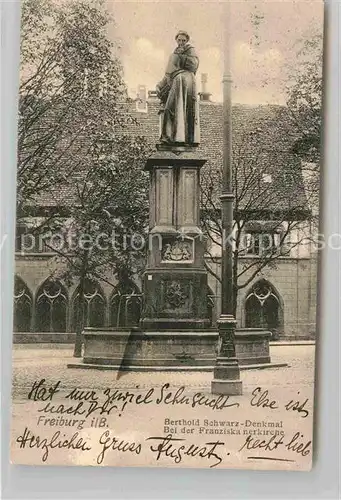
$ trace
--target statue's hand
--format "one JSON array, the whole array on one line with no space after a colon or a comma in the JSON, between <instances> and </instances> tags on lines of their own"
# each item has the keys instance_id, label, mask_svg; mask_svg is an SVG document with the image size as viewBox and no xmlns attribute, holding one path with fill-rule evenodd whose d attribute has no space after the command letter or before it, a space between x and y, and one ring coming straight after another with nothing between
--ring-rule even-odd
<instances>
[{"instance_id":1,"label":"statue's hand","mask_svg":"<svg viewBox=\"0 0 341 500\"><path fill-rule=\"evenodd\" d=\"M174 51L174 53L179 54L183 54L185 50L185 47L177 47Z\"/></svg>"},{"instance_id":2,"label":"statue's hand","mask_svg":"<svg viewBox=\"0 0 341 500\"><path fill-rule=\"evenodd\" d=\"M167 100L169 91L170 89L170 79L167 74L166 74L162 80L156 85L156 89L157 95L160 100L164 102Z\"/></svg>"}]
</instances>

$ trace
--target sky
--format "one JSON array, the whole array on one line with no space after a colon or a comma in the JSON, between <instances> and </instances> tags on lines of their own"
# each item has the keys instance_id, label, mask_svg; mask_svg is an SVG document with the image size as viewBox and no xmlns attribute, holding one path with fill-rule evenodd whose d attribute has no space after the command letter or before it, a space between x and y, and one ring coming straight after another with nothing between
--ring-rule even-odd
<instances>
[{"instance_id":1,"label":"sky","mask_svg":"<svg viewBox=\"0 0 341 500\"><path fill-rule=\"evenodd\" d=\"M109 36L119 44L118 52L124 67L125 80L132 95L139 84L146 85L148 90L154 90L156 84L163 77L167 59L175 47L174 37L178 30L185 30L191 35L191 42L198 52L200 63L197 75L198 85L200 90L201 73L208 73L207 91L211 92L213 101L222 101L222 88L224 41L224 29L223 4L215 1L198 2L194 0L185 2L176 0L142 1L137 2L127 1L107 0L107 7L115 19L115 24L110 25ZM260 0L256 3L251 0L241 0L230 3L230 47L233 87L232 102L252 105L263 104L282 104L286 101L283 86L289 68L294 65L299 41L313 31L322 32L323 24L323 4L321 0L302 0L298 1L284 0Z\"/></svg>"}]
</instances>

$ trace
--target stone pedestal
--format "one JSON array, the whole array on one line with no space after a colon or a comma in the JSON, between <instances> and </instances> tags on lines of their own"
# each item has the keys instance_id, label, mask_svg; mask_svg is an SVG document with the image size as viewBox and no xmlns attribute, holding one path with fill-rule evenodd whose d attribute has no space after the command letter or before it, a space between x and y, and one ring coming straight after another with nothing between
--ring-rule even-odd
<instances>
[{"instance_id":1,"label":"stone pedestal","mask_svg":"<svg viewBox=\"0 0 341 500\"><path fill-rule=\"evenodd\" d=\"M201 330L209 327L210 323L207 300L207 274L204 264L205 243L200 227L200 170L206 161L198 156L194 148L160 146L158 151L149 158L145 167L150 173L150 215L149 248L147 265L143 278L144 306L141 319L141 328L145 331L165 331L181 329L190 330Z\"/></svg>"},{"instance_id":2,"label":"stone pedestal","mask_svg":"<svg viewBox=\"0 0 341 500\"><path fill-rule=\"evenodd\" d=\"M218 330L210 328L211 320L208 309L208 298L207 275L204 264L205 242L200 229L200 170L206 160L199 157L195 147L160 147L148 160L145 167L150 173L150 196L149 245L147 265L143 277L143 308L139 328L112 328L102 329L86 328L84 332L84 354L82 363L70 363L68 367L147 371L212 371L218 353ZM246 331L236 334L236 354L240 364L247 367L269 366L269 333L263 331Z\"/></svg>"},{"instance_id":3,"label":"stone pedestal","mask_svg":"<svg viewBox=\"0 0 341 500\"><path fill-rule=\"evenodd\" d=\"M218 342L218 333L216 329L198 330L151 331L147 332L138 329L120 328L100 329L86 328L84 334L84 354L82 362L72 362L67 366L77 368L91 368L136 371L203 371L212 372L216 361ZM241 369L271 368L286 365L280 364L274 364L270 362L269 342L270 332L260 329L236 329L235 338L236 355ZM220 390L218 378L216 388Z\"/></svg>"}]
</instances>

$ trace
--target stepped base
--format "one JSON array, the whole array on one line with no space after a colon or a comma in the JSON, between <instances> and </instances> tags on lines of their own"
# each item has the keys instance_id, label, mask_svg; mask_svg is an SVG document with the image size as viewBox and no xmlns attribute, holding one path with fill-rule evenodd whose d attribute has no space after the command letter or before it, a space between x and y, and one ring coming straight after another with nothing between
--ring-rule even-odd
<instances>
[{"instance_id":1,"label":"stepped base","mask_svg":"<svg viewBox=\"0 0 341 500\"><path fill-rule=\"evenodd\" d=\"M125 372L213 372L214 368L213 364L210 366L159 366L137 366L123 367L119 365L111 365L88 363L74 361L67 364L67 368L86 369L94 369L102 371L109 371L107 370ZM245 365L240 366L240 371L250 370L269 369L287 367L287 363L263 363L259 364Z\"/></svg>"},{"instance_id":2,"label":"stepped base","mask_svg":"<svg viewBox=\"0 0 341 500\"><path fill-rule=\"evenodd\" d=\"M70 363L69 367L101 367L114 370L157 371L181 370L196 371L211 371L214 367L217 354L216 349L218 341L218 334L216 330L212 329L192 331L185 330L149 332L136 329L132 330L124 328L118 329L95 329L87 328L84 333L84 350L83 363ZM259 329L244 329L236 331L236 353L240 366L245 366L258 368L271 366L269 347L270 332Z\"/></svg>"},{"instance_id":3,"label":"stepped base","mask_svg":"<svg viewBox=\"0 0 341 500\"><path fill-rule=\"evenodd\" d=\"M231 395L242 395L242 381L238 380L224 380L214 379L211 384L211 392L212 394Z\"/></svg>"}]
</instances>

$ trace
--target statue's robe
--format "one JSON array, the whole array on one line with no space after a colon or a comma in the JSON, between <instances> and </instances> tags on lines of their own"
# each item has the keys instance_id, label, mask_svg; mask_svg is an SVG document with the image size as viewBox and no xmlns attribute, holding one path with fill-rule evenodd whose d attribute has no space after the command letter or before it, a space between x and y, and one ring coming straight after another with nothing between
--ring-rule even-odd
<instances>
[{"instance_id":1,"label":"statue's robe","mask_svg":"<svg viewBox=\"0 0 341 500\"><path fill-rule=\"evenodd\" d=\"M200 143L199 112L199 105L197 97L195 75L199 65L199 60L193 46L186 44L182 51L175 50L168 62L165 76L157 87L161 101L163 104L163 115L161 127L161 142L172 144L178 143L185 144Z\"/></svg>"}]
</instances>

